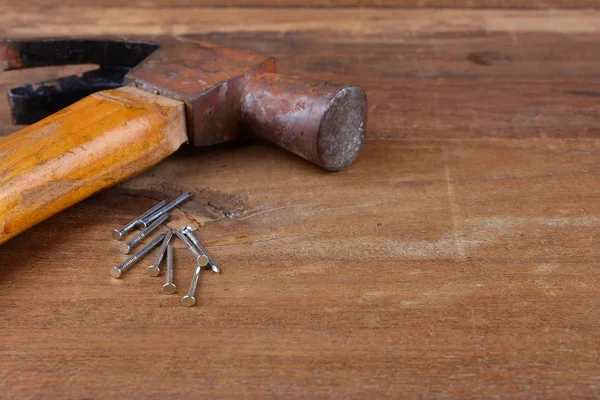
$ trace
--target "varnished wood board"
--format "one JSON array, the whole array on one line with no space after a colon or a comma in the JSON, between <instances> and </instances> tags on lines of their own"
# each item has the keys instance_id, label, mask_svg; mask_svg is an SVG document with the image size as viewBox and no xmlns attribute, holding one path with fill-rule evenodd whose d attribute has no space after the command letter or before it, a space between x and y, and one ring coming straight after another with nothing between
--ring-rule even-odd
<instances>
[{"instance_id":1,"label":"varnished wood board","mask_svg":"<svg viewBox=\"0 0 600 400\"><path fill-rule=\"evenodd\" d=\"M6 6L0 16L0 32L11 37L92 35L155 35L166 34L175 35L222 32L266 32L283 37L287 34L307 32L327 32L331 35L361 42L369 39L383 42L391 40L401 41L403 37L426 36L436 33L479 32L507 31L516 35L527 32L550 32L575 33L598 32L597 16L600 11L592 9L558 10L479 10L457 9L388 9L382 8L356 9L352 8L334 9L309 8L305 9L253 8L233 7L229 8L209 7L176 8L164 7L68 7L57 5L30 7L22 5ZM320 40L329 40L328 36L321 35Z\"/></svg>"},{"instance_id":2,"label":"varnished wood board","mask_svg":"<svg viewBox=\"0 0 600 400\"><path fill-rule=\"evenodd\" d=\"M527 9L555 9L598 8L598 3L594 0L531 0L527 1L521 0L184 0L135 0L127 3L128 7L134 6L139 8L164 7L182 8L215 6L220 7L259 7L302 8L321 7L325 8L342 7L379 7L402 8L467 8L484 9L488 8ZM115 0L95 0L92 4L85 0L66 0L61 2L62 6L78 7L83 6L88 7L92 5L98 8L109 6L124 6L123 2ZM50 0L34 0L27 3L31 6L54 6L57 2ZM4 0L9 4L18 6L23 4L17 0Z\"/></svg>"},{"instance_id":3,"label":"varnished wood board","mask_svg":"<svg viewBox=\"0 0 600 400\"><path fill-rule=\"evenodd\" d=\"M92 8L75 9L55 7L44 11L34 9L26 13L12 8L0 16L0 28L10 37L99 34L144 35L193 32L201 38L226 46L237 47L277 57L279 72L289 74L363 85L369 97L369 137L433 138L500 137L598 137L597 109L600 53L600 13L595 11L502 11L442 10L438 11L374 10L309 10L300 12L287 10L203 9L182 10L168 9L108 9L99 14ZM68 72L62 69L34 69L0 74L0 89L6 91L13 85L54 78ZM9 122L8 106L5 98L0 98L0 135L16 130ZM71 74L92 67L68 68Z\"/></svg>"},{"instance_id":4,"label":"varnished wood board","mask_svg":"<svg viewBox=\"0 0 600 400\"><path fill-rule=\"evenodd\" d=\"M597 271L598 247L594 245L600 228L598 142L593 140L480 140L472 141L368 141L358 163L348 172L330 175L263 144L173 157L123 188L110 191L79 204L0 248L2 263L2 380L7 398L22 398L38 393L65 398L131 397L264 396L362 398L414 393L460 396L524 396L546 393L554 397L591 395L596 392L600 281ZM198 308L179 307L179 296L160 295L161 278L149 278L142 267L132 269L120 282L108 277L108 267L123 260L108 232L152 203L139 198L136 208L123 192L149 180L160 184L176 175L179 184L247 195L247 209L235 218L205 225L199 235L225 272L220 276L205 272L200 282ZM177 249L176 283L183 292L192 271L192 260L182 248Z\"/></svg>"},{"instance_id":5,"label":"varnished wood board","mask_svg":"<svg viewBox=\"0 0 600 400\"><path fill-rule=\"evenodd\" d=\"M278 56L281 72L362 84L370 98L369 137L354 167L332 175L260 141L200 150L187 148L137 178L76 205L0 247L0 323L0 393L7 398L259 398L502 397L597 398L599 384L600 316L599 308L600 150L596 87L600 18L596 12L481 11L283 10L120 9L94 15L92 8L52 8L19 12L12 9L1 15L3 32L21 36L58 34L199 32L207 40ZM224 270L221 276L203 272L198 292L199 306L190 309L178 305L192 272L192 257L178 244L175 276L179 296L161 295L162 278L147 278L142 263L118 281L108 277L108 268L124 260L108 233L154 204L154 200L186 189L198 192L199 236ZM22 82L65 74L65 68L0 74L2 91ZM1 134L13 132L5 106L0 104Z\"/></svg>"}]
</instances>

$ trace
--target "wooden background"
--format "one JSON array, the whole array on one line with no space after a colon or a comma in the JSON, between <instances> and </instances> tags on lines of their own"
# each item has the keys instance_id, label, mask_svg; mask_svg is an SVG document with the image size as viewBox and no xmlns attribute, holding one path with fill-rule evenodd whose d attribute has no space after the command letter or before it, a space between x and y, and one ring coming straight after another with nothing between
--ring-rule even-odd
<instances>
[{"instance_id":1,"label":"wooden background","mask_svg":"<svg viewBox=\"0 0 600 400\"><path fill-rule=\"evenodd\" d=\"M363 85L370 99L368 137L357 163L344 173L330 174L261 141L204 149L185 149L139 177L73 207L0 247L0 397L92 399L117 398L330 398L431 397L598 398L600 385L600 10L467 10L471 6L529 6L525 1L312 1L309 5L374 4L466 7L447 10L322 8L201 8L184 1L130 2L127 7L105 0L112 7L50 6L41 1L2 6L0 35L13 37L92 35L198 34L209 41L277 56L281 72ZM108 269L124 259L109 233L154 204L154 198L173 196L189 188L197 198L178 214L180 221L192 219L202 227L198 234L223 269L223 274L202 273L197 307L185 308L178 305L192 272L191 257L180 246L176 253L178 296L160 295L162 279L146 277L143 263L120 280L110 279ZM73 67L0 73L0 92L25 82L54 77L82 69ZM530 6L593 7L595 1L546 0ZM0 102L0 136L13 132L3 95ZM263 2L239 0L236 5L259 5Z\"/></svg>"},{"instance_id":2,"label":"wooden background","mask_svg":"<svg viewBox=\"0 0 600 400\"><path fill-rule=\"evenodd\" d=\"M274 7L285 8L289 7L306 8L320 7L324 8L343 7L378 7L401 8L464 8L487 9L493 8L520 9L542 9L557 8L561 9L600 8L599 0L131 0L127 2L127 6L151 8L160 7L185 8L206 7ZM85 8L112 6L123 7L123 1L117 0L61 0L61 6L81 6ZM53 0L30 0L25 3L19 0L3 0L8 5L30 8L30 6L55 6L57 2Z\"/></svg>"}]
</instances>

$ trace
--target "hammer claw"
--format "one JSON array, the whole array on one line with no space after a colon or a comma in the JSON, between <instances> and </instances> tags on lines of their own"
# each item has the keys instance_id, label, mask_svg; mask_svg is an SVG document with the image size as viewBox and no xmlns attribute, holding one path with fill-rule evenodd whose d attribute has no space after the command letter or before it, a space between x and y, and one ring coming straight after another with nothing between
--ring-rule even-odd
<instances>
[{"instance_id":1,"label":"hammer claw","mask_svg":"<svg viewBox=\"0 0 600 400\"><path fill-rule=\"evenodd\" d=\"M32 124L66 107L95 92L108 89L112 89L123 86L123 78L127 70L118 69L112 70L100 68L95 70L86 72L80 75L73 75L14 88L7 93L11 110L12 123L17 124Z\"/></svg>"},{"instance_id":2,"label":"hammer claw","mask_svg":"<svg viewBox=\"0 0 600 400\"><path fill-rule=\"evenodd\" d=\"M35 39L33 40L3 40L0 44L1 64L3 70L14 70L27 68L79 64L97 64L101 68L78 75L74 75L23 86L11 89L8 94L12 120L16 124L32 124L95 92L122 86L124 77L129 70L142 61L158 48L159 44L155 42L111 39Z\"/></svg>"},{"instance_id":3,"label":"hammer claw","mask_svg":"<svg viewBox=\"0 0 600 400\"><path fill-rule=\"evenodd\" d=\"M35 67L55 66L81 64L97 64L103 67L113 68L118 67L125 67L130 68L138 64L159 47L158 43L146 41L138 41L111 39L45 39L23 40L5 39L0 44L0 52L2 56L2 70L12 70Z\"/></svg>"}]
</instances>

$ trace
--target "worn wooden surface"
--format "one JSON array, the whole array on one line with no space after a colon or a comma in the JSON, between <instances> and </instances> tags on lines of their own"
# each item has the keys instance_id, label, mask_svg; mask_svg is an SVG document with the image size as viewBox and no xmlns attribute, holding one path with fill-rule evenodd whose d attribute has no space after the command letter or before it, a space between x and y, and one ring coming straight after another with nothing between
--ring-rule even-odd
<instances>
[{"instance_id":1,"label":"worn wooden surface","mask_svg":"<svg viewBox=\"0 0 600 400\"><path fill-rule=\"evenodd\" d=\"M314 11L166 9L111 10L99 15L91 9L31 9L26 12L6 8L0 19L3 35L198 32L204 39L278 56L281 72L362 84L370 99L368 139L356 164L344 173L330 174L262 142L205 149L184 149L143 175L70 208L0 247L0 393L7 398L214 398L249 397L322 398L437 397L596 398L600 391L600 248L598 244L600 228L600 13L589 11ZM198 293L199 307L181 308L179 296L160 295L162 279L148 278L142 265L118 281L108 277L108 268L124 260L108 233L155 203L151 198L171 196L185 188L198 192L199 236L222 267L223 275L203 274ZM1 92L18 83L61 75L68 69L0 73ZM191 257L178 246L175 279L182 293L192 272ZM4 99L0 104L0 133L12 133Z\"/></svg>"},{"instance_id":2,"label":"worn wooden surface","mask_svg":"<svg viewBox=\"0 0 600 400\"><path fill-rule=\"evenodd\" d=\"M278 7L282 8L293 7L309 8L314 7L330 8L335 7L378 7L401 8L475 8L479 9L492 8L535 9L554 9L599 8L600 5L597 0L130 0L125 5L148 8L159 7L174 7L187 8L203 6L220 7ZM91 2L87 0L64 0L60 2L62 6L82 6L86 7L93 6L100 8L106 6L123 6L124 2L117 0L95 0ZM25 7L38 6L56 6L56 0L30 0L25 4L18 0L4 0L8 5Z\"/></svg>"}]
</instances>

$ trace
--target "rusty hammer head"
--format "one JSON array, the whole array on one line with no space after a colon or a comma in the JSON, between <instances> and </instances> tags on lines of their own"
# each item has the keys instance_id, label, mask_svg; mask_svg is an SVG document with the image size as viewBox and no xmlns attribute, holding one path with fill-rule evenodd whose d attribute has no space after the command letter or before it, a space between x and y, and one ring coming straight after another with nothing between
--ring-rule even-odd
<instances>
[{"instance_id":1,"label":"rusty hammer head","mask_svg":"<svg viewBox=\"0 0 600 400\"><path fill-rule=\"evenodd\" d=\"M329 170L336 171L349 166L357 156L364 134L366 119L366 95L360 87L313 81L275 74L275 59L263 55L225 48L186 37L147 41L82 39L8 40L1 42L2 66L4 70L53 65L80 64L98 64L100 68L80 75L66 77L13 89L8 93L14 123L32 123L96 91L128 85L182 101L186 104L186 114L189 141L198 147L226 142L251 132Z\"/></svg>"}]
</instances>

